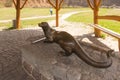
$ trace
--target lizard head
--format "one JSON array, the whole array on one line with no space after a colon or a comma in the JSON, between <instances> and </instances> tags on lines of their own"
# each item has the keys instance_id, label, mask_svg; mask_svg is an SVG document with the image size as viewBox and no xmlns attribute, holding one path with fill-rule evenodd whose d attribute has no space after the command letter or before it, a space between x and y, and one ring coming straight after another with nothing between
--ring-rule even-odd
<instances>
[{"instance_id":1,"label":"lizard head","mask_svg":"<svg viewBox=\"0 0 120 80\"><path fill-rule=\"evenodd\" d=\"M42 23L38 23L38 26L44 28L42 27L46 27L50 25L46 22L40 22Z\"/></svg>"}]
</instances>

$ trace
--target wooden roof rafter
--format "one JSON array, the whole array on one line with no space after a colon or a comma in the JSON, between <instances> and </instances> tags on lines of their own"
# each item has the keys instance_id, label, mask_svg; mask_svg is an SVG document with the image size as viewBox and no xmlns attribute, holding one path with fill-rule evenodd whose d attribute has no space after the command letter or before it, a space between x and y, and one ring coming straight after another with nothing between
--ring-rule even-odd
<instances>
[{"instance_id":1,"label":"wooden roof rafter","mask_svg":"<svg viewBox=\"0 0 120 80\"><path fill-rule=\"evenodd\" d=\"M56 27L60 26L59 25L59 11L61 8L62 4L64 0L57 0L54 2L53 2L50 0L47 1L53 6L51 7L55 8L56 12Z\"/></svg>"},{"instance_id":2,"label":"wooden roof rafter","mask_svg":"<svg viewBox=\"0 0 120 80\"><path fill-rule=\"evenodd\" d=\"M56 9L55 3L54 5L53 2L50 1L52 0L48 0L48 1L52 6L52 7Z\"/></svg>"},{"instance_id":3,"label":"wooden roof rafter","mask_svg":"<svg viewBox=\"0 0 120 80\"><path fill-rule=\"evenodd\" d=\"M99 7L101 3L102 0L94 0L94 4L91 4L93 3L89 0L87 0L88 3L91 9L94 10L94 9Z\"/></svg>"}]
</instances>

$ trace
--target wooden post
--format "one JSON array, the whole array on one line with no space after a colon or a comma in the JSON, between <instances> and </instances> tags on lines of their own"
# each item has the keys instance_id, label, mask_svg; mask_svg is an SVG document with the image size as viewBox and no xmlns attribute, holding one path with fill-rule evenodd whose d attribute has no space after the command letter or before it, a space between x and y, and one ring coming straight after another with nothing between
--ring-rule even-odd
<instances>
[{"instance_id":1,"label":"wooden post","mask_svg":"<svg viewBox=\"0 0 120 80\"><path fill-rule=\"evenodd\" d=\"M59 11L64 0L56 0L55 4L52 3L51 0L48 0L48 1L53 7L54 8L56 9L56 27L60 26L59 25Z\"/></svg>"},{"instance_id":2,"label":"wooden post","mask_svg":"<svg viewBox=\"0 0 120 80\"><path fill-rule=\"evenodd\" d=\"M21 10L24 6L28 0L25 0L25 1L22 6L21 6L20 2L21 4L20 0L15 0L17 1L13 0L14 5L16 9L16 24L15 28L18 29L20 29L20 12Z\"/></svg>"},{"instance_id":3,"label":"wooden post","mask_svg":"<svg viewBox=\"0 0 120 80\"><path fill-rule=\"evenodd\" d=\"M92 2L89 0L87 0L87 1L89 5L93 11L94 15L94 24L98 24L98 14L99 8L101 1L102 0L94 0L93 5ZM94 32L96 37L100 37L101 31L95 28L94 27Z\"/></svg>"},{"instance_id":4,"label":"wooden post","mask_svg":"<svg viewBox=\"0 0 120 80\"><path fill-rule=\"evenodd\" d=\"M99 7L97 3L98 0L94 0L94 24L98 24L98 15ZM96 37L100 37L101 31L98 29L94 28L94 32Z\"/></svg>"},{"instance_id":5,"label":"wooden post","mask_svg":"<svg viewBox=\"0 0 120 80\"><path fill-rule=\"evenodd\" d=\"M20 0L17 0L16 7L16 27L14 28L20 29Z\"/></svg>"},{"instance_id":6,"label":"wooden post","mask_svg":"<svg viewBox=\"0 0 120 80\"><path fill-rule=\"evenodd\" d=\"M56 0L56 27L60 26L59 25L59 12L58 8L59 8L58 4L58 0Z\"/></svg>"},{"instance_id":7,"label":"wooden post","mask_svg":"<svg viewBox=\"0 0 120 80\"><path fill-rule=\"evenodd\" d=\"M118 45L119 51L120 53L120 37L118 40Z\"/></svg>"}]
</instances>

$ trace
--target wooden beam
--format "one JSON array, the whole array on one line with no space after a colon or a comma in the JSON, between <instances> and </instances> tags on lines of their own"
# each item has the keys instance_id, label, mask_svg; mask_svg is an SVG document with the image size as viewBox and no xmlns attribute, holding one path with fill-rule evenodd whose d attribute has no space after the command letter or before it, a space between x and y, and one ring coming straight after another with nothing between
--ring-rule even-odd
<instances>
[{"instance_id":1,"label":"wooden beam","mask_svg":"<svg viewBox=\"0 0 120 80\"><path fill-rule=\"evenodd\" d=\"M50 0L47 1L53 6L51 7L55 8L56 12L56 27L60 26L59 25L59 11L64 0L54 0L56 1L55 4Z\"/></svg>"},{"instance_id":2,"label":"wooden beam","mask_svg":"<svg viewBox=\"0 0 120 80\"><path fill-rule=\"evenodd\" d=\"M56 9L56 6L50 1L52 0L48 0L48 2L51 4L49 5L53 5L51 6Z\"/></svg>"},{"instance_id":3,"label":"wooden beam","mask_svg":"<svg viewBox=\"0 0 120 80\"><path fill-rule=\"evenodd\" d=\"M87 2L92 10L94 10L94 6L93 5L90 1L91 0L87 0Z\"/></svg>"},{"instance_id":4,"label":"wooden beam","mask_svg":"<svg viewBox=\"0 0 120 80\"><path fill-rule=\"evenodd\" d=\"M97 5L99 7L101 3L102 0L98 0Z\"/></svg>"},{"instance_id":5,"label":"wooden beam","mask_svg":"<svg viewBox=\"0 0 120 80\"><path fill-rule=\"evenodd\" d=\"M89 25L102 31L103 31L103 32L108 34L118 39L120 39L120 34L113 31L109 29L103 27L99 25L91 25L91 24Z\"/></svg>"},{"instance_id":6,"label":"wooden beam","mask_svg":"<svg viewBox=\"0 0 120 80\"><path fill-rule=\"evenodd\" d=\"M59 9L58 9L59 11L64 0L61 0L59 4Z\"/></svg>"},{"instance_id":7,"label":"wooden beam","mask_svg":"<svg viewBox=\"0 0 120 80\"><path fill-rule=\"evenodd\" d=\"M15 9L17 5L16 4L15 0L12 0L15 7Z\"/></svg>"},{"instance_id":8,"label":"wooden beam","mask_svg":"<svg viewBox=\"0 0 120 80\"><path fill-rule=\"evenodd\" d=\"M28 0L25 0L23 4L20 8L21 9L24 7Z\"/></svg>"},{"instance_id":9,"label":"wooden beam","mask_svg":"<svg viewBox=\"0 0 120 80\"><path fill-rule=\"evenodd\" d=\"M98 19L104 19L113 20L120 21L120 16L112 15L108 15L104 16L98 16Z\"/></svg>"},{"instance_id":10,"label":"wooden beam","mask_svg":"<svg viewBox=\"0 0 120 80\"><path fill-rule=\"evenodd\" d=\"M108 34L118 39L118 46L120 52L120 34L106 28L102 27L99 25L91 25L90 23L90 27L91 26L102 31L103 32Z\"/></svg>"}]
</instances>

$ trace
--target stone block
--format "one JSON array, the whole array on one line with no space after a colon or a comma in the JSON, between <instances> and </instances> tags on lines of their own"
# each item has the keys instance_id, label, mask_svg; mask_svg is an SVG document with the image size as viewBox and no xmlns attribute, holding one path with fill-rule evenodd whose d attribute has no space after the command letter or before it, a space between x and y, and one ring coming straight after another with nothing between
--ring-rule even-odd
<instances>
[{"instance_id":1,"label":"stone block","mask_svg":"<svg viewBox=\"0 0 120 80\"><path fill-rule=\"evenodd\" d=\"M40 45L45 43L39 43L37 44L32 44L23 46L21 50L22 52L22 58L25 63L23 64L26 70L31 74L32 71L32 75L36 80L40 80L39 79L44 77L46 79L44 80L76 80L80 80L81 76L80 72L76 69L72 68L69 67L69 65L72 65L72 61L75 61L70 59L73 59L68 57L62 58L61 59L58 52L61 51L61 48L55 44L46 44L43 46ZM44 50L48 48L49 45L49 49L50 50ZM51 46L56 46L54 47L50 47ZM63 57L65 56L60 56ZM59 60L62 59L64 60ZM43 80L45 79L41 79L42 80ZM33 70L31 69L33 68ZM70 68L70 70L68 69ZM32 68L31 67L32 65Z\"/></svg>"}]
</instances>

